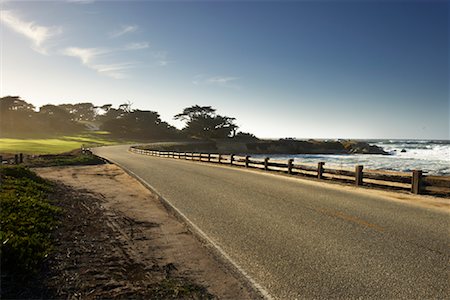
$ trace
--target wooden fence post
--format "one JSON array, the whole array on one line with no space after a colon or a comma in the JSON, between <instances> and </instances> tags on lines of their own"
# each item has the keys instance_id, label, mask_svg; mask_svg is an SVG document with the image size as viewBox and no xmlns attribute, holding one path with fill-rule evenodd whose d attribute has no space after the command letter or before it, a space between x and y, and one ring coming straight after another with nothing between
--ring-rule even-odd
<instances>
[{"instance_id":1,"label":"wooden fence post","mask_svg":"<svg viewBox=\"0 0 450 300\"><path fill-rule=\"evenodd\" d=\"M20 153L19 156L19 163L23 163L23 153Z\"/></svg>"},{"instance_id":2,"label":"wooden fence post","mask_svg":"<svg viewBox=\"0 0 450 300\"><path fill-rule=\"evenodd\" d=\"M245 167L248 168L249 166L249 160L250 156L246 155L248 156L245 156Z\"/></svg>"},{"instance_id":3,"label":"wooden fence post","mask_svg":"<svg viewBox=\"0 0 450 300\"><path fill-rule=\"evenodd\" d=\"M293 159L289 159L288 162L288 174L292 174L293 162L294 160Z\"/></svg>"},{"instance_id":4,"label":"wooden fence post","mask_svg":"<svg viewBox=\"0 0 450 300\"><path fill-rule=\"evenodd\" d=\"M416 194L420 194L421 193L422 177L422 171L420 170L413 170L412 179L412 185L411 189L412 193Z\"/></svg>"},{"instance_id":5,"label":"wooden fence post","mask_svg":"<svg viewBox=\"0 0 450 300\"><path fill-rule=\"evenodd\" d=\"M3 158L0 154L0 166L3 162Z\"/></svg>"},{"instance_id":6,"label":"wooden fence post","mask_svg":"<svg viewBox=\"0 0 450 300\"><path fill-rule=\"evenodd\" d=\"M208 162L212 161L211 160L211 155L212 154L208 153Z\"/></svg>"},{"instance_id":7,"label":"wooden fence post","mask_svg":"<svg viewBox=\"0 0 450 300\"><path fill-rule=\"evenodd\" d=\"M324 169L323 167L325 163L326 162L318 162L317 174L317 178L319 179L323 179L323 173Z\"/></svg>"},{"instance_id":8,"label":"wooden fence post","mask_svg":"<svg viewBox=\"0 0 450 300\"><path fill-rule=\"evenodd\" d=\"M357 165L355 168L355 182L356 186L360 186L363 185L363 166L361 165Z\"/></svg>"},{"instance_id":9,"label":"wooden fence post","mask_svg":"<svg viewBox=\"0 0 450 300\"><path fill-rule=\"evenodd\" d=\"M221 154L218 154L218 162L220 165L221 162L221 158L222 160Z\"/></svg>"},{"instance_id":10,"label":"wooden fence post","mask_svg":"<svg viewBox=\"0 0 450 300\"><path fill-rule=\"evenodd\" d=\"M267 172L269 165L268 167L269 159L271 158L267 157L264 159L264 170L266 170Z\"/></svg>"},{"instance_id":11,"label":"wooden fence post","mask_svg":"<svg viewBox=\"0 0 450 300\"><path fill-rule=\"evenodd\" d=\"M15 154L14 161L16 165L19 164L19 158L18 154Z\"/></svg>"},{"instance_id":12,"label":"wooden fence post","mask_svg":"<svg viewBox=\"0 0 450 300\"><path fill-rule=\"evenodd\" d=\"M230 157L230 164L233 165L234 158L234 154L231 154Z\"/></svg>"}]
</instances>

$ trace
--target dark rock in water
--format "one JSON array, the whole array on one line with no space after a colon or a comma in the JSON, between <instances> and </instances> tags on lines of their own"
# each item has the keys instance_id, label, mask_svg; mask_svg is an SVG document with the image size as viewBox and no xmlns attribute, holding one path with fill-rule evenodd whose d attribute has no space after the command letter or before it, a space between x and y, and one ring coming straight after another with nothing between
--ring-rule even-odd
<instances>
[{"instance_id":1,"label":"dark rock in water","mask_svg":"<svg viewBox=\"0 0 450 300\"><path fill-rule=\"evenodd\" d=\"M403 153L408 152L404 149L402 149L401 152Z\"/></svg>"},{"instance_id":2,"label":"dark rock in water","mask_svg":"<svg viewBox=\"0 0 450 300\"><path fill-rule=\"evenodd\" d=\"M351 141L341 141L342 145L344 146L347 151L347 153L356 154L378 154L387 155L389 154L380 147L375 145L371 145L365 142L355 141L349 140Z\"/></svg>"}]
</instances>

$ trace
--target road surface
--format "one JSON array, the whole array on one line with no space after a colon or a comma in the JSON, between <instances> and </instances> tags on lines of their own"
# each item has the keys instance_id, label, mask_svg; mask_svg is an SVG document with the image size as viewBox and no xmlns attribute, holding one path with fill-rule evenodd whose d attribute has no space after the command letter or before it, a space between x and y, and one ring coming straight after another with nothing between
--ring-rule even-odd
<instances>
[{"instance_id":1,"label":"road surface","mask_svg":"<svg viewBox=\"0 0 450 300\"><path fill-rule=\"evenodd\" d=\"M445 211L394 201L383 196L354 189L247 170L181 160L145 156L128 152L128 146L112 146L94 149L95 153L126 167L150 184L168 201L185 215L204 232L274 298L282 299L327 298L423 299L428 298L441 299L449 297L449 239L449 213Z\"/></svg>"}]
</instances>

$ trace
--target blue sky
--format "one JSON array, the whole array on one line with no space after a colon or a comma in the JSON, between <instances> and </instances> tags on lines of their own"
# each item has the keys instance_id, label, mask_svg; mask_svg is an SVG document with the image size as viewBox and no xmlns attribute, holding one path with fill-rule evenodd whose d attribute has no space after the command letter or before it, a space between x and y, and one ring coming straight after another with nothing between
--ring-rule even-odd
<instances>
[{"instance_id":1,"label":"blue sky","mask_svg":"<svg viewBox=\"0 0 450 300\"><path fill-rule=\"evenodd\" d=\"M409 138L450 139L449 76L449 4L445 1L299 1L274 2L178 1L165 2L143 1L75 1L31 2L1 1L1 96L18 95L38 106L48 103L72 103L89 101L99 105L109 103L116 106L130 100L135 108L157 110L165 121L181 126L171 118L185 107L196 104L214 106L220 114L236 117L241 130L251 132L260 137L335 138Z\"/></svg>"}]
</instances>

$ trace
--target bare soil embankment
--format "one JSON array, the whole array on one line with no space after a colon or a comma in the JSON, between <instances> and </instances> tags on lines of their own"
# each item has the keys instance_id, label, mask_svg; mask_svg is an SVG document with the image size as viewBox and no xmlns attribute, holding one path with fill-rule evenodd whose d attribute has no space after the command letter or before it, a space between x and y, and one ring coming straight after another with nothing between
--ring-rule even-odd
<instances>
[{"instance_id":1,"label":"bare soil embankment","mask_svg":"<svg viewBox=\"0 0 450 300\"><path fill-rule=\"evenodd\" d=\"M200 299L216 298L231 299L252 299L259 297L227 267L216 259L206 246L196 239L183 224L170 214L151 192L116 166L106 164L94 166L38 168L34 170L42 177L58 182L56 197L61 197L59 201L65 212L62 224L56 233L57 242L55 254L49 263L50 268L47 284L59 298L132 298L155 299L177 298Z\"/></svg>"}]
</instances>

